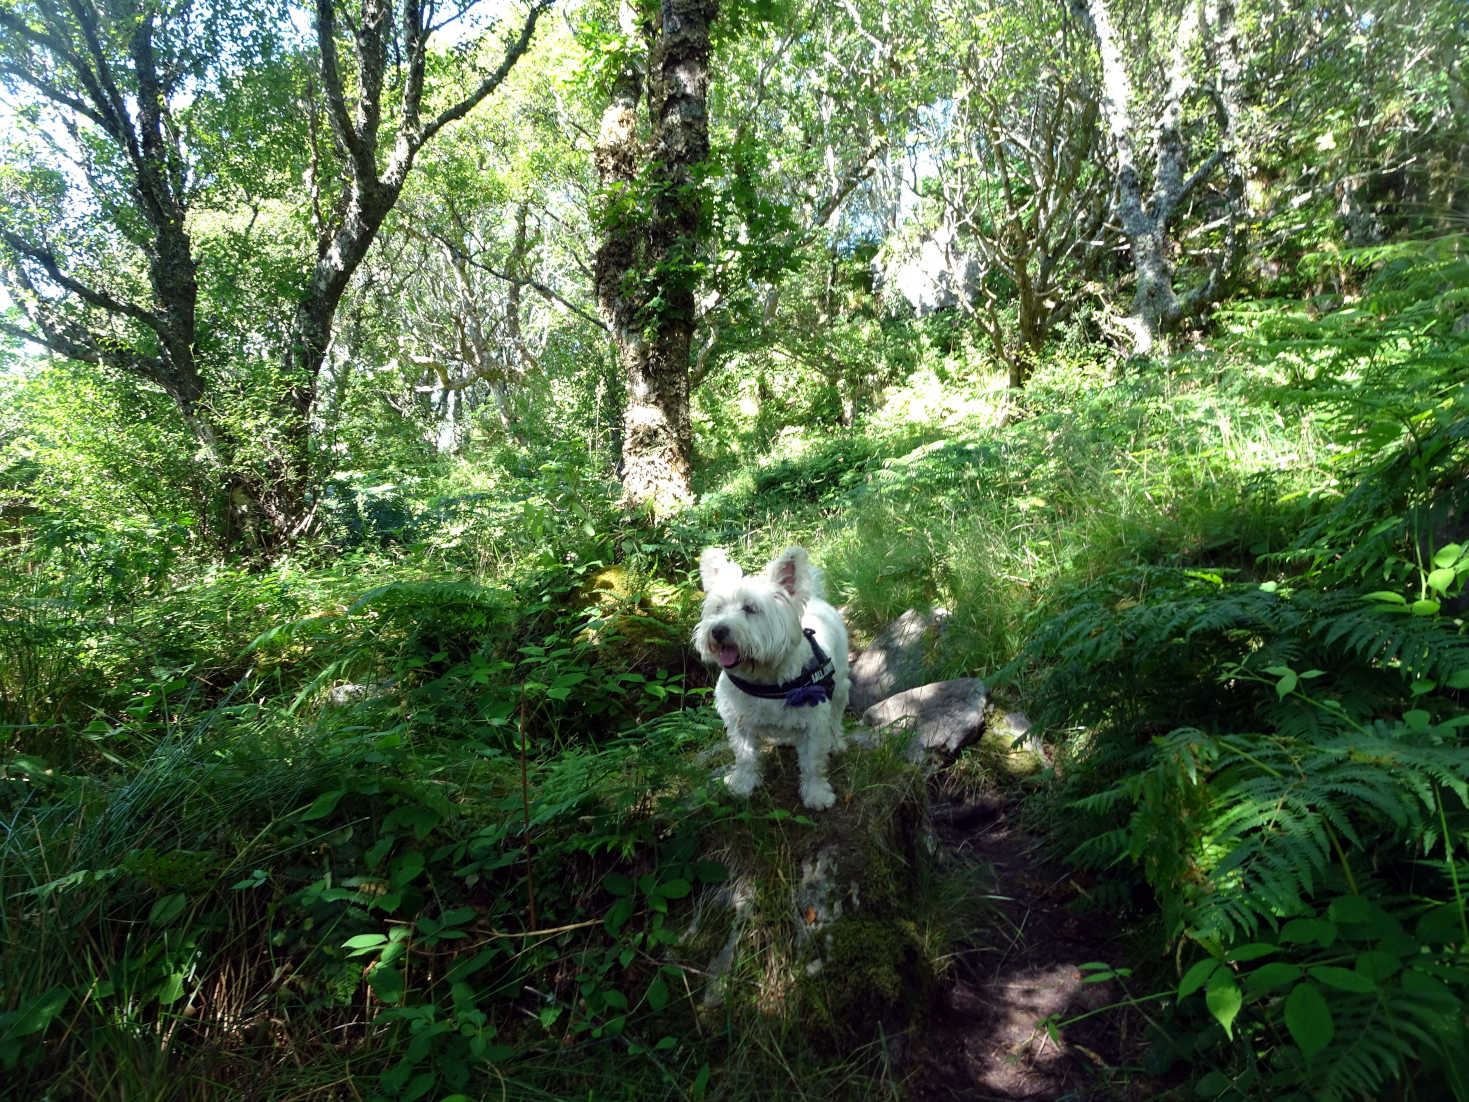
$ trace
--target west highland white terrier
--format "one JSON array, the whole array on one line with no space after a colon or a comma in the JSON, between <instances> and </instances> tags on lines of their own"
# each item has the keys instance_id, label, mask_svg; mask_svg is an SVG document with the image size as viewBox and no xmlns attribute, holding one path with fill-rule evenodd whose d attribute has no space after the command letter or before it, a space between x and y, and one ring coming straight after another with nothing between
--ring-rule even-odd
<instances>
[{"instance_id":1,"label":"west highland white terrier","mask_svg":"<svg viewBox=\"0 0 1469 1102\"><path fill-rule=\"evenodd\" d=\"M759 782L761 743L796 746L802 799L805 806L818 811L833 806L836 797L827 776L829 754L843 746L843 717L850 689L846 629L839 613L825 600L821 576L801 547L791 547L770 563L763 574L748 576L719 548L705 549L700 560L701 581L707 597L692 642L702 658L723 668L713 695L736 759L724 782L735 795L748 796Z\"/></svg>"}]
</instances>

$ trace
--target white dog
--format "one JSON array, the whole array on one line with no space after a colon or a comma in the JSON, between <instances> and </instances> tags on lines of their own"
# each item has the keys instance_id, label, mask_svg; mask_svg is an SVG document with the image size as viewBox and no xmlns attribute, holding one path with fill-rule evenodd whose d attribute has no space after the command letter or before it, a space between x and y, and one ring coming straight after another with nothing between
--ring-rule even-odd
<instances>
[{"instance_id":1,"label":"white dog","mask_svg":"<svg viewBox=\"0 0 1469 1102\"><path fill-rule=\"evenodd\" d=\"M791 547L770 563L762 576L748 576L719 548L705 549L700 559L701 581L707 597L692 642L701 656L723 668L715 689L715 705L725 724L736 762L724 780L734 794L747 796L759 782L761 741L797 747L802 802L811 810L831 808L836 798L827 776L829 754L842 748L843 718L849 693L846 629L838 612L824 600L822 581L803 548Z\"/></svg>"}]
</instances>

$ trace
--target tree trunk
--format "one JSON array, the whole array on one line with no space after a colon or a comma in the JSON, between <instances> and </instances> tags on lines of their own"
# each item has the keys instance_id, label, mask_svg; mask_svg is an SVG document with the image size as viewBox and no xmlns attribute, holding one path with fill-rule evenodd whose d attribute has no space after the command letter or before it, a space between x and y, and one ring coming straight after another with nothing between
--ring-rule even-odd
<instances>
[{"instance_id":1,"label":"tree trunk","mask_svg":"<svg viewBox=\"0 0 1469 1102\"><path fill-rule=\"evenodd\" d=\"M311 437L320 375L341 296L396 200L420 150L440 129L465 115L495 90L526 51L548 0L533 0L515 40L506 42L502 63L467 94L431 118L422 116L432 5L361 0L351 27L356 67L344 77L338 58L337 0L315 0L323 101L346 177L334 217L319 219L316 265L303 281L283 359L284 384L267 411L275 424L274 454L248 469L240 468L241 433L210 400L197 331L198 263L188 231L188 198L200 169L172 114L175 103L195 97L192 81L181 79L184 42L194 29L183 8L104 0L96 3L40 3L22 13L0 4L0 29L25 48L7 55L6 74L48 102L70 132L70 145L85 149L99 135L111 146L117 168L115 178L86 171L90 155L76 162L101 214L130 203L139 214L138 233L122 232L146 261L152 302L140 304L75 276L63 251L46 245L46 226L0 224L0 242L16 263L0 254L0 277L12 286L26 326L0 318L0 331L40 343L60 355L145 378L171 396L204 458L203 475L224 507L227 541L269 555L305 533L313 517L315 478ZM392 58L398 97L396 133L381 134L388 59Z\"/></svg>"},{"instance_id":2,"label":"tree trunk","mask_svg":"<svg viewBox=\"0 0 1469 1102\"><path fill-rule=\"evenodd\" d=\"M1162 106L1153 129L1153 188L1145 197L1137 151L1138 124L1131 114L1136 96L1105 0L1073 0L1078 15L1090 25L1097 42L1103 77L1102 107L1112 137L1116 183L1116 213L1131 247L1136 280L1131 316L1124 323L1131 336L1135 356L1163 349L1182 321L1222 298L1235 278L1244 253L1243 177L1235 151L1239 70L1233 3L1227 0L1209 3L1210 24L1202 28L1202 0L1187 1L1175 32ZM1223 166L1225 178L1226 231L1224 249L1204 263L1201 281L1182 297L1176 291L1170 231L1190 193ZM1218 148L1186 177L1187 156L1182 129L1184 99L1195 83L1189 72L1189 56L1202 35L1204 56L1214 67L1218 82L1211 90L1219 123Z\"/></svg>"},{"instance_id":3,"label":"tree trunk","mask_svg":"<svg viewBox=\"0 0 1469 1102\"><path fill-rule=\"evenodd\" d=\"M710 24L715 14L714 0L663 0L657 26L651 29L647 86L652 138L645 143L638 135L638 108L643 78L632 63L618 77L603 115L596 152L605 228L594 269L599 308L613 336L626 386L622 470L624 503L662 511L692 499L692 433L689 406L689 377L702 220L696 170L708 156L707 98ZM633 28L632 8L624 4L621 15L625 32ZM645 166L652 183L650 191L637 187Z\"/></svg>"}]
</instances>

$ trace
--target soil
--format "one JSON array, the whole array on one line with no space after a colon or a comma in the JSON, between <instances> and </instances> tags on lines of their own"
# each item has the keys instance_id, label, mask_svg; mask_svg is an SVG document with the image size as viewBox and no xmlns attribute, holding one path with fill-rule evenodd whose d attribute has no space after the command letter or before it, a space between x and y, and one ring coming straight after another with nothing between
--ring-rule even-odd
<instances>
[{"instance_id":1,"label":"soil","mask_svg":"<svg viewBox=\"0 0 1469 1102\"><path fill-rule=\"evenodd\" d=\"M1160 1086L1141 1081L1135 1070L1143 1027L1141 1016L1125 1005L1125 994L1116 981L1083 982L1083 966L1096 961L1115 965L1125 960L1119 930L1107 926L1105 920L1077 906L1085 893L1070 872L1043 857L1041 840L1020 828L1017 797L990 794L960 804L935 796L933 808L941 861L969 864L989 887L994 914L975 943L961 946L928 1028L910 1053L907 1096L915 1102L981 1102L985 1100L1057 1100L1099 1102L1155 1097ZM1048 1030L1045 1019L1061 1024Z\"/></svg>"}]
</instances>

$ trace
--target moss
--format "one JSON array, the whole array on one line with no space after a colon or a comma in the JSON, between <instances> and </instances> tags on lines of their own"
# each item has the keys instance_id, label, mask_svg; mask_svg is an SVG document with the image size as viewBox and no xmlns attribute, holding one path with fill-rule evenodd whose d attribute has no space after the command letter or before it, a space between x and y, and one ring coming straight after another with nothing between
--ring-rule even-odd
<instances>
[{"instance_id":1,"label":"moss","mask_svg":"<svg viewBox=\"0 0 1469 1102\"><path fill-rule=\"evenodd\" d=\"M836 1044L859 1043L872 1039L880 1029L888 1035L911 1027L924 1018L935 988L935 978L918 927L912 920L891 915L875 917L850 916L839 920L811 943L821 954L808 960L794 991L802 1019L815 1023L827 1041Z\"/></svg>"},{"instance_id":2,"label":"moss","mask_svg":"<svg viewBox=\"0 0 1469 1102\"><path fill-rule=\"evenodd\" d=\"M767 757L764 782L748 803L734 801L735 821L722 822L705 855L723 862L731 871L730 885L708 894L685 935L683 949L691 965L713 976L704 1004L748 1024L776 1020L801 1023L802 1036L821 1047L860 1044L911 1026L924 1014L934 987L930 924L914 909L924 897L929 859L924 840L927 796L921 772L887 749L850 749L838 762L832 778L840 800L829 812L808 812L798 804L795 754L781 747ZM734 917L736 896L744 902L742 915Z\"/></svg>"},{"instance_id":3,"label":"moss","mask_svg":"<svg viewBox=\"0 0 1469 1102\"><path fill-rule=\"evenodd\" d=\"M579 642L596 644L593 657L603 667L654 672L680 668L684 663L686 624L689 619L688 597L675 586L634 572L621 565L611 565L592 574L579 590L586 611L596 617L576 636Z\"/></svg>"}]
</instances>

